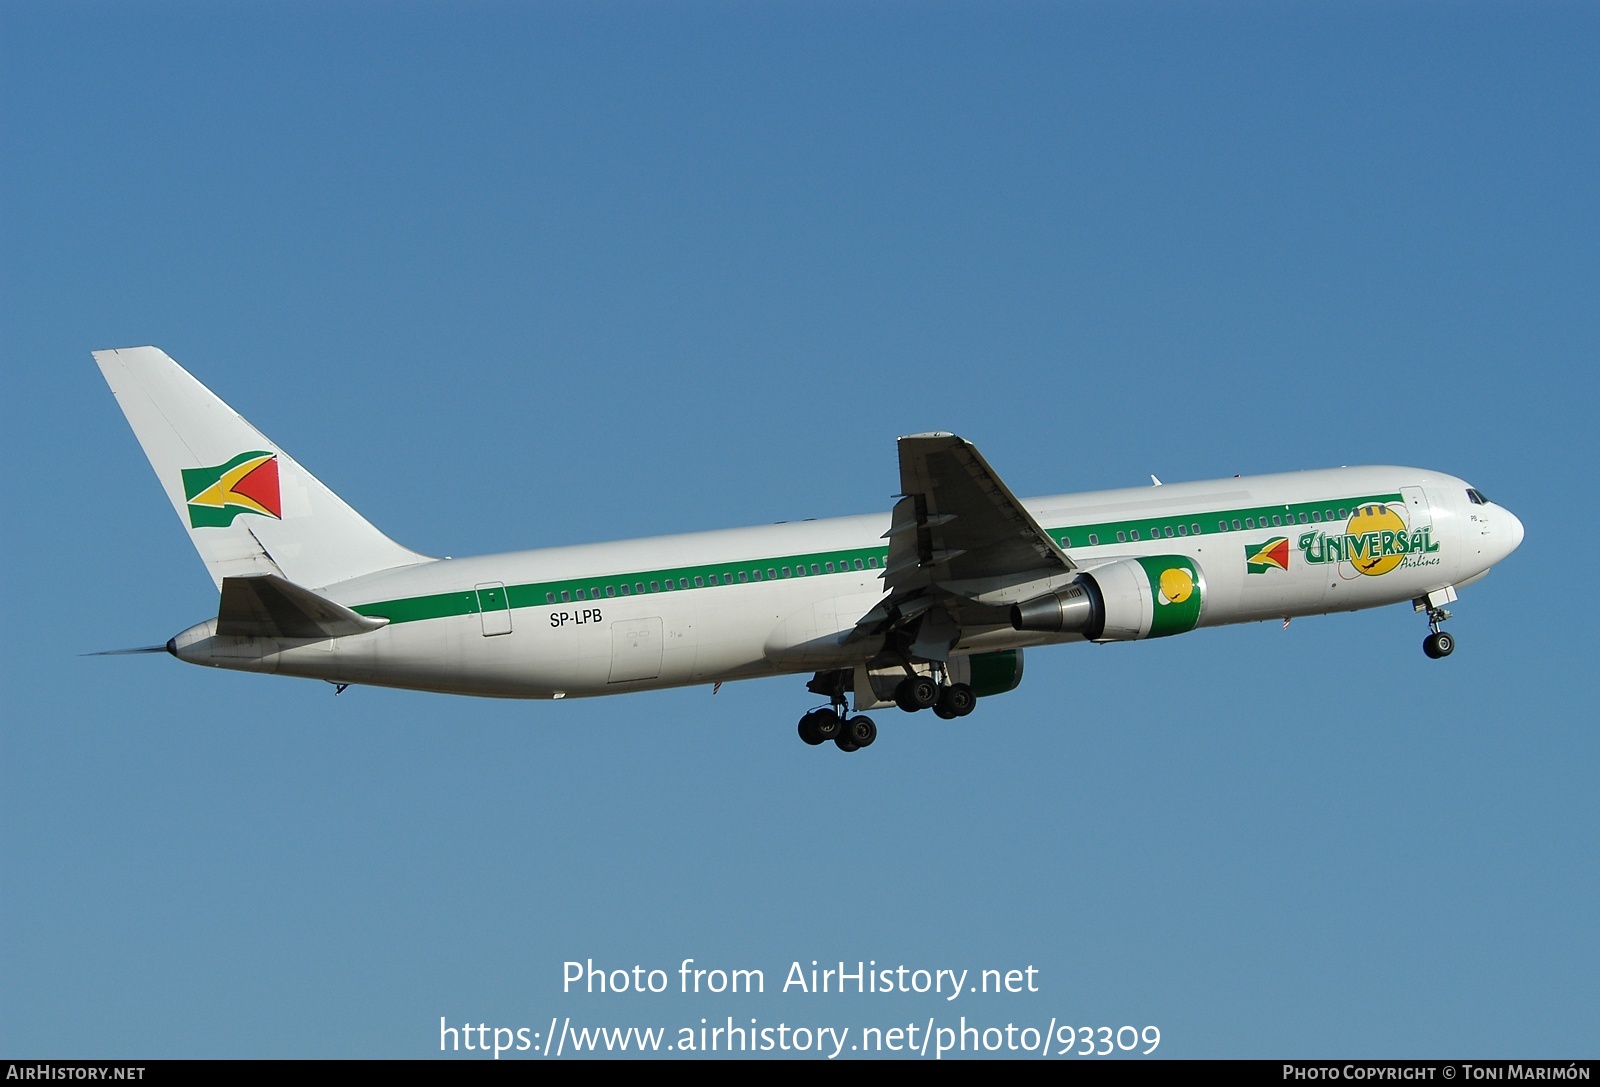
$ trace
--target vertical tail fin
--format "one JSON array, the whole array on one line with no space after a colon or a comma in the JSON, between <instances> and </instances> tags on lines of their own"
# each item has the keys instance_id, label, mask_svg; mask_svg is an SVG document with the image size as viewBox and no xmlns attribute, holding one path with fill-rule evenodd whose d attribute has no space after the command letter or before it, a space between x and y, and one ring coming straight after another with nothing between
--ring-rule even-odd
<instances>
[{"instance_id":1,"label":"vertical tail fin","mask_svg":"<svg viewBox=\"0 0 1600 1087\"><path fill-rule=\"evenodd\" d=\"M94 357L214 581L220 586L225 577L275 573L298 585L315 589L369 573L430 560L392 541L155 346L93 352Z\"/></svg>"}]
</instances>

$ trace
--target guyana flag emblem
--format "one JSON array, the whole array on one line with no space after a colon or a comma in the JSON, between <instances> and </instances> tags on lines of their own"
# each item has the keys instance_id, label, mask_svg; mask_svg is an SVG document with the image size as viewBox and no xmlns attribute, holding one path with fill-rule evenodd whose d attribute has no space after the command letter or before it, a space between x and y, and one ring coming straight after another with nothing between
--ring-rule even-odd
<instances>
[{"instance_id":1,"label":"guyana flag emblem","mask_svg":"<svg viewBox=\"0 0 1600 1087\"><path fill-rule=\"evenodd\" d=\"M277 454L265 451L254 451L241 454L218 466L182 470L182 480L191 528L229 526L238 514L249 513L281 519L281 506Z\"/></svg>"},{"instance_id":2,"label":"guyana flag emblem","mask_svg":"<svg viewBox=\"0 0 1600 1087\"><path fill-rule=\"evenodd\" d=\"M1247 572L1251 574L1258 574L1273 570L1287 571L1289 562L1289 542L1287 538L1279 537L1258 545L1247 545L1245 549Z\"/></svg>"}]
</instances>

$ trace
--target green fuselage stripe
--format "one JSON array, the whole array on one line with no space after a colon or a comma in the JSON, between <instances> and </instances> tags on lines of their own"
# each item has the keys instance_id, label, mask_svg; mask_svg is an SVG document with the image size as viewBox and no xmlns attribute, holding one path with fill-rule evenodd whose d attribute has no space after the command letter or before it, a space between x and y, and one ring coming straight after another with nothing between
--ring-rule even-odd
<instances>
[{"instance_id":1,"label":"green fuselage stripe","mask_svg":"<svg viewBox=\"0 0 1600 1087\"><path fill-rule=\"evenodd\" d=\"M512 609L623 599L633 596L881 570L889 551L884 545L726 563L706 564L507 586L507 598ZM1398 493L1315 502L1283 504L1071 525L1046 530L1065 549L1184 538L1237 531L1258 533L1263 529L1342 520L1359 506L1400 501ZM457 591L356 605L353 610L362 615L385 618L394 624L473 614L481 610L475 587Z\"/></svg>"}]
</instances>

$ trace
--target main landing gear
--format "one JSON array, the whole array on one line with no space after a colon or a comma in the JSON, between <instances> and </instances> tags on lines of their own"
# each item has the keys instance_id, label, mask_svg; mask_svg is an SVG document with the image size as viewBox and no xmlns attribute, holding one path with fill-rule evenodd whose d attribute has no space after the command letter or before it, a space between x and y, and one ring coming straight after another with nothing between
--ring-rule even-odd
<instances>
[{"instance_id":1,"label":"main landing gear","mask_svg":"<svg viewBox=\"0 0 1600 1087\"><path fill-rule=\"evenodd\" d=\"M861 715L849 716L842 702L829 707L812 710L800 719L798 729L800 738L809 745L816 746L831 740L841 751L852 752L871 745L877 737L877 728L871 718Z\"/></svg>"},{"instance_id":2,"label":"main landing gear","mask_svg":"<svg viewBox=\"0 0 1600 1087\"><path fill-rule=\"evenodd\" d=\"M971 687L964 683L941 685L928 676L911 676L901 682L895 692L895 702L903 711L912 712L932 708L938 717L948 720L964 717L972 712L976 704L976 697Z\"/></svg>"},{"instance_id":3,"label":"main landing gear","mask_svg":"<svg viewBox=\"0 0 1600 1087\"><path fill-rule=\"evenodd\" d=\"M840 750L850 752L869 746L877 739L877 727L871 718L859 714L853 715L848 710L849 673L845 671L819 672L808 685L809 691L829 697L830 705L809 711L798 721L798 734L802 741L811 746L818 746L831 740ZM976 694L967 683L941 683L930 675L910 674L896 688L894 698L897 705L909 712L931 708L937 716L949 720L964 717L972 712L976 704Z\"/></svg>"}]
</instances>

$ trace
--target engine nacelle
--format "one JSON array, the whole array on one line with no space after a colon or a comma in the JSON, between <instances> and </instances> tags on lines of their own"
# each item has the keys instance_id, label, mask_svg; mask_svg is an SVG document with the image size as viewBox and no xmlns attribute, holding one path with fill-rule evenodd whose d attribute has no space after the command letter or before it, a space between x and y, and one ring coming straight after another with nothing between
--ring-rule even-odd
<instances>
[{"instance_id":1,"label":"engine nacelle","mask_svg":"<svg viewBox=\"0 0 1600 1087\"><path fill-rule=\"evenodd\" d=\"M1021 648L973 654L967 658L970 671L968 681L976 696L982 698L1014 690L1021 682L1024 664Z\"/></svg>"},{"instance_id":2,"label":"engine nacelle","mask_svg":"<svg viewBox=\"0 0 1600 1087\"><path fill-rule=\"evenodd\" d=\"M1153 556L1119 560L1088 570L1062 590L1012 607L1011 622L1016 630L1049 633L1075 633L1093 641L1137 640L1187 632L1197 626L1204 606L1205 584L1199 565L1189 556Z\"/></svg>"}]
</instances>

